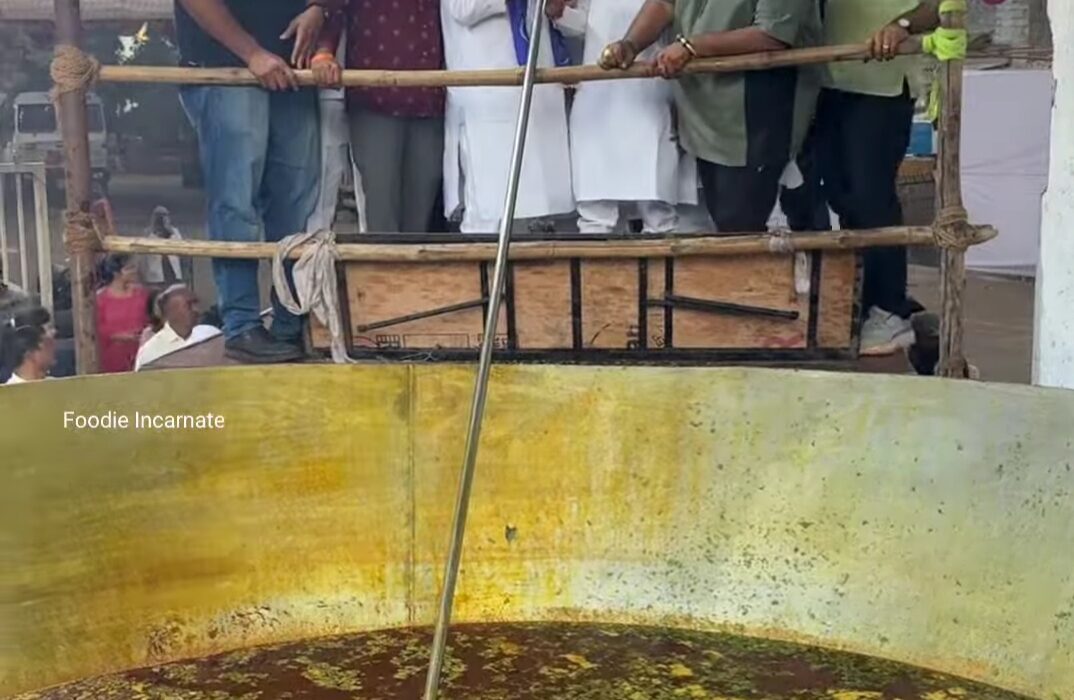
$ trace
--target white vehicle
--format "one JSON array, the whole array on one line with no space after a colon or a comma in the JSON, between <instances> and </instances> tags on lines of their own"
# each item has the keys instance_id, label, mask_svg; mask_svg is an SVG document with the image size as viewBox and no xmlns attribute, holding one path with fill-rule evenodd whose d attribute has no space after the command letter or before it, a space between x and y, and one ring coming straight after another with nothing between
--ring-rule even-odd
<instances>
[{"instance_id":1,"label":"white vehicle","mask_svg":"<svg viewBox=\"0 0 1074 700\"><path fill-rule=\"evenodd\" d=\"M13 132L10 143L4 149L2 161L17 163L45 163L49 172L50 183L60 185L63 181L64 149L57 113L48 92L25 92L16 96L13 102L14 113ZM90 94L87 98L87 121L91 166L95 183L102 194L106 191L109 175L108 139L103 104L97 96Z\"/></svg>"}]
</instances>

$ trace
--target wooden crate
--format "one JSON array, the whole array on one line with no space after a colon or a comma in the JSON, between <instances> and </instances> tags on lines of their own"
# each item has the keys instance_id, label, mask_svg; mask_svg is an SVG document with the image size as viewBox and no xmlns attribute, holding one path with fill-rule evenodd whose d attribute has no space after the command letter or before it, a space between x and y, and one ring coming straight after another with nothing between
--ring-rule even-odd
<instances>
[{"instance_id":1,"label":"wooden crate","mask_svg":"<svg viewBox=\"0 0 1074 700\"><path fill-rule=\"evenodd\" d=\"M805 254L643 259L559 259L512 262L496 342L502 360L573 362L629 361L650 362L715 362L802 363L853 360L857 352L861 262L854 251ZM409 359L474 359L482 342L493 262L341 263L341 284L348 345L353 355ZM330 342L326 329L315 323L311 331L312 345L326 351Z\"/></svg>"}]
</instances>

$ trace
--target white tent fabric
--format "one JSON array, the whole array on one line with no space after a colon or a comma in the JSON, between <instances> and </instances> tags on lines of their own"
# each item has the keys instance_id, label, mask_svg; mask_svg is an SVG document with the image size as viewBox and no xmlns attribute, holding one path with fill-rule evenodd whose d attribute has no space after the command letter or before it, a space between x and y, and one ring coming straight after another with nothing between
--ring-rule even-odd
<instances>
[{"instance_id":1,"label":"white tent fabric","mask_svg":"<svg viewBox=\"0 0 1074 700\"><path fill-rule=\"evenodd\" d=\"M1050 132L1053 89L1051 73L1045 70L997 70L993 71L967 71L965 78L962 149L962 178L965 203L972 223L995 225L1001 235L996 239L967 252L967 267L1001 274L1034 275L1038 263L1042 197L1048 182Z\"/></svg>"},{"instance_id":2,"label":"white tent fabric","mask_svg":"<svg viewBox=\"0 0 1074 700\"><path fill-rule=\"evenodd\" d=\"M173 0L80 0L83 19L88 21L107 20L139 20L166 19L172 16ZM0 21L31 20L53 20L53 0L0 0Z\"/></svg>"}]
</instances>

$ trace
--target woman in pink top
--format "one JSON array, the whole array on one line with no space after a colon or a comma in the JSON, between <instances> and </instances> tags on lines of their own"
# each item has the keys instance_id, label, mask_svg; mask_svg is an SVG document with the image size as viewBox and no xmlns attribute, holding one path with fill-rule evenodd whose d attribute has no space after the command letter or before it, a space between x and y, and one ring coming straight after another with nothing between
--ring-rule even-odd
<instances>
[{"instance_id":1,"label":"woman in pink top","mask_svg":"<svg viewBox=\"0 0 1074 700\"><path fill-rule=\"evenodd\" d=\"M118 373L133 371L142 332L149 322L147 310L148 292L139 282L137 266L129 255L111 255L102 263L101 280L104 285L97 293L96 301L97 332L100 369L102 373Z\"/></svg>"}]
</instances>

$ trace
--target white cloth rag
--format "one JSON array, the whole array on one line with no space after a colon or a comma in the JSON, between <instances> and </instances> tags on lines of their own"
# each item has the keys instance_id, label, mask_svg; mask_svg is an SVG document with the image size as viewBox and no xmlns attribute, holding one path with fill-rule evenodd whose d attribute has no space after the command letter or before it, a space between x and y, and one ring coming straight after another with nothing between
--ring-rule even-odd
<instances>
[{"instance_id":1,"label":"white cloth rag","mask_svg":"<svg viewBox=\"0 0 1074 700\"><path fill-rule=\"evenodd\" d=\"M348 354L344 336L338 293L336 265L339 258L335 243L335 233L329 230L294 234L283 239L277 245L273 261L273 285L281 304L290 312L297 315L313 314L317 320L328 327L331 337L331 352L334 363L347 364L356 362ZM285 263L293 250L302 246L307 246L295 264L292 276L298 299L293 295L287 277Z\"/></svg>"}]
</instances>

